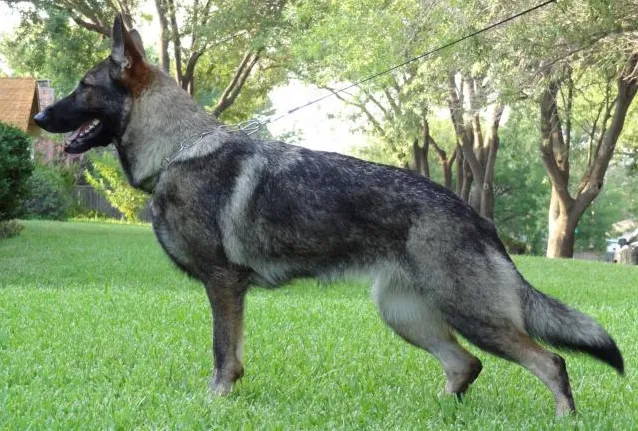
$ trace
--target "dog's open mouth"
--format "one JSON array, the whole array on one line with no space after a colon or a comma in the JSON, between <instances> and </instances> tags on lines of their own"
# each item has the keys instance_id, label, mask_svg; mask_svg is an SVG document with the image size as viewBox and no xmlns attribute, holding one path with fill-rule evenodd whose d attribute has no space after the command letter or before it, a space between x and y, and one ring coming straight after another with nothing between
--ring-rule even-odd
<instances>
[{"instance_id":1,"label":"dog's open mouth","mask_svg":"<svg viewBox=\"0 0 638 431\"><path fill-rule=\"evenodd\" d=\"M82 153L95 146L105 145L109 144L100 142L99 141L105 140L106 136L101 136L104 128L102 122L97 119L93 119L84 123L77 129L70 134L65 139L65 152L72 154L77 154Z\"/></svg>"}]
</instances>

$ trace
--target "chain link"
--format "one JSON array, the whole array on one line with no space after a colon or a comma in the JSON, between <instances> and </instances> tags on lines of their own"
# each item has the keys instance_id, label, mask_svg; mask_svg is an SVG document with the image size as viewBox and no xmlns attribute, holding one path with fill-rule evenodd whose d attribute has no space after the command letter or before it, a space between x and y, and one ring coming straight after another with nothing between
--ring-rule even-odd
<instances>
[{"instance_id":1,"label":"chain link","mask_svg":"<svg viewBox=\"0 0 638 431\"><path fill-rule=\"evenodd\" d=\"M266 123L255 119L252 119L239 123L235 125L224 125L220 126L220 129L225 130L232 132L239 131L243 132L247 135L252 135L258 132L262 127Z\"/></svg>"},{"instance_id":2,"label":"chain link","mask_svg":"<svg viewBox=\"0 0 638 431\"><path fill-rule=\"evenodd\" d=\"M163 159L160 166L162 172L163 171L168 168L180 153L195 146L205 137L220 129L229 132L242 132L249 136L258 132L268 121L262 122L256 119L252 119L233 125L221 125L217 128L212 130L206 131L198 135L191 136L180 142L178 149L169 156ZM188 144L186 143L194 138L196 138L192 143Z\"/></svg>"}]
</instances>

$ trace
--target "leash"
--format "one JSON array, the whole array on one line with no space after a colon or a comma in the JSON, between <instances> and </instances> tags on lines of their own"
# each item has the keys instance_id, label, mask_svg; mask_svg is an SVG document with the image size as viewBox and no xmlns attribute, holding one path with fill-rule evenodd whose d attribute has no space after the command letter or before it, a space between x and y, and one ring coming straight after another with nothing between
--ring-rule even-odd
<instances>
[{"instance_id":1,"label":"leash","mask_svg":"<svg viewBox=\"0 0 638 431\"><path fill-rule=\"evenodd\" d=\"M557 0L546 0L541 3L471 33L426 52L374 74L359 80L342 88L289 110L279 115L268 117L263 120L252 119L233 125L221 125L215 129L203 132L199 135L192 136L187 138L180 143L179 148L170 155L162 160L161 165L161 172L169 167L180 153L196 145L205 137L220 129L231 132L242 132L249 136L255 134L266 125L277 121L284 117L304 108L320 102L330 97L335 96L350 89L389 73L410 63L425 58L480 34L484 33L527 14L557 2ZM192 138L196 139L191 143L186 145Z\"/></svg>"},{"instance_id":2,"label":"leash","mask_svg":"<svg viewBox=\"0 0 638 431\"><path fill-rule=\"evenodd\" d=\"M244 123L251 123L257 129L252 129L246 134L250 135L255 133L266 125L277 121L300 110L346 91L353 88L382 76L416 61L429 57L437 53L483 33L490 31L495 28L528 14L557 2L559 0L546 0L541 3L522 11L459 38L413 57L401 63L392 66L368 76L353 83L312 100L286 111L279 115L275 115L268 117L261 121L255 120L250 120Z\"/></svg>"}]
</instances>

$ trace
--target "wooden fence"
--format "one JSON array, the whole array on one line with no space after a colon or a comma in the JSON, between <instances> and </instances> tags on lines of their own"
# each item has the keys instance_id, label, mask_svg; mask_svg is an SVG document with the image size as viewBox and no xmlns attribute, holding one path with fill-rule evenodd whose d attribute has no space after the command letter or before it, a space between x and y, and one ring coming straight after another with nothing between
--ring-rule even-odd
<instances>
[{"instance_id":1,"label":"wooden fence","mask_svg":"<svg viewBox=\"0 0 638 431\"><path fill-rule=\"evenodd\" d=\"M79 204L88 209L96 211L108 217L118 219L122 219L123 215L107 201L105 197L99 193L90 185L80 185L75 187L73 192L75 197ZM151 222L150 204L150 200L140 214L140 219L147 222Z\"/></svg>"}]
</instances>

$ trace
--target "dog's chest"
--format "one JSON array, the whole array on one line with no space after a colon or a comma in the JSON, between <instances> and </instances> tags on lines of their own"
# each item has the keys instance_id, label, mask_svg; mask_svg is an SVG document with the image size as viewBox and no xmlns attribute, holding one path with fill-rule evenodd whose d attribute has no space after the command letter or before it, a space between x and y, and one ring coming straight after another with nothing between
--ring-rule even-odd
<instances>
[{"instance_id":1,"label":"dog's chest","mask_svg":"<svg viewBox=\"0 0 638 431\"><path fill-rule=\"evenodd\" d=\"M224 267L228 265L227 259L223 250L218 229L214 221L207 217L201 211L193 211L189 206L179 202L172 202L164 198L156 196L151 205L151 211L153 219L153 228L157 238L164 250L177 266L189 274L201 279L205 277L210 269L216 267Z\"/></svg>"}]
</instances>

